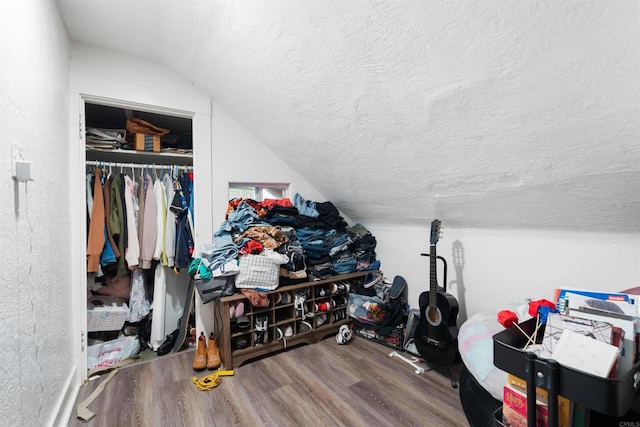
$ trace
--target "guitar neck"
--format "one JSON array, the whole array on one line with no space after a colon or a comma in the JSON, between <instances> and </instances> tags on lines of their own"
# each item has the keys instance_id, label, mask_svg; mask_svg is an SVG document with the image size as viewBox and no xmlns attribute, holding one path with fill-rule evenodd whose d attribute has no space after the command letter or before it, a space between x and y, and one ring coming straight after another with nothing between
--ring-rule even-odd
<instances>
[{"instance_id":1,"label":"guitar neck","mask_svg":"<svg viewBox=\"0 0 640 427\"><path fill-rule=\"evenodd\" d=\"M429 303L431 307L436 307L436 294L438 290L437 279L436 262L437 258L436 251L436 245L432 244L430 247L430 299Z\"/></svg>"}]
</instances>

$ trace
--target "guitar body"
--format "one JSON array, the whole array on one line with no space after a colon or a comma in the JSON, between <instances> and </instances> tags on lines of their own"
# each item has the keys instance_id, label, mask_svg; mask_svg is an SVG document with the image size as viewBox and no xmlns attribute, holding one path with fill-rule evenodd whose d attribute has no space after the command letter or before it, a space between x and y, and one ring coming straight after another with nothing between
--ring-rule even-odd
<instances>
[{"instance_id":1,"label":"guitar body","mask_svg":"<svg viewBox=\"0 0 640 427\"><path fill-rule=\"evenodd\" d=\"M414 333L414 339L417 351L427 360L445 366L453 364L458 358L457 328L458 304L455 298L437 285L436 262L436 244L439 239L440 229L440 220L433 220L431 227L430 266L430 290L421 294L419 298L420 318Z\"/></svg>"},{"instance_id":2,"label":"guitar body","mask_svg":"<svg viewBox=\"0 0 640 427\"><path fill-rule=\"evenodd\" d=\"M429 292L424 292L419 296L420 318L414 336L416 348L425 360L446 366L453 364L457 358L457 338L458 332L456 323L459 309L456 299L450 294L440 291L435 294L436 305L434 310L428 302L435 297Z\"/></svg>"}]
</instances>

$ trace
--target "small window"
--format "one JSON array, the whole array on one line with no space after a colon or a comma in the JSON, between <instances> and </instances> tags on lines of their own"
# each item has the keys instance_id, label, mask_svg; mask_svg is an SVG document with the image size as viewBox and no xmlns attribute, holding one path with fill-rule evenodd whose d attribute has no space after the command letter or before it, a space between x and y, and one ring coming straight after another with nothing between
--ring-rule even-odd
<instances>
[{"instance_id":1,"label":"small window","mask_svg":"<svg viewBox=\"0 0 640 427\"><path fill-rule=\"evenodd\" d=\"M287 193L289 185L287 184L258 184L236 183L229 183L229 200L236 198L249 198L258 201L262 201L266 199L279 199L287 197Z\"/></svg>"}]
</instances>

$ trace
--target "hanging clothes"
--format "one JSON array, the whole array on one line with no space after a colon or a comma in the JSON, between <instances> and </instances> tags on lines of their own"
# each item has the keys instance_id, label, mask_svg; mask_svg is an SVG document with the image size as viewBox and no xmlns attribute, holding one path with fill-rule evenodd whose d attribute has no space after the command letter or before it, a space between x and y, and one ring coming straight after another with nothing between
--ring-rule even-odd
<instances>
[{"instance_id":1,"label":"hanging clothes","mask_svg":"<svg viewBox=\"0 0 640 427\"><path fill-rule=\"evenodd\" d=\"M86 187L87 209L88 207L87 211L90 220L90 218L93 207L93 194L94 184L93 182L94 176L93 172L89 172L86 176L86 184L85 189Z\"/></svg>"},{"instance_id":2,"label":"hanging clothes","mask_svg":"<svg viewBox=\"0 0 640 427\"><path fill-rule=\"evenodd\" d=\"M171 208L177 216L178 221L176 243L176 253L175 266L177 269L184 268L188 268L192 260L194 247L193 243L192 220L189 211L190 198L193 184L189 175L185 173L181 175L177 183L176 192Z\"/></svg>"},{"instance_id":3,"label":"hanging clothes","mask_svg":"<svg viewBox=\"0 0 640 427\"><path fill-rule=\"evenodd\" d=\"M151 262L153 258L157 233L157 219L155 198L154 191L154 185L151 177L149 174L145 174L144 182L145 190L145 197L143 219L144 227L143 229L141 250L141 265L143 269L151 269L152 265Z\"/></svg>"},{"instance_id":4,"label":"hanging clothes","mask_svg":"<svg viewBox=\"0 0 640 427\"><path fill-rule=\"evenodd\" d=\"M156 265L177 269L186 268L191 264L193 253L193 173L175 174L174 169L164 175L146 172L157 168L148 166L134 166L143 168L137 181L133 164L131 176L125 174L120 166L120 173L115 173L110 169L119 165L101 162L91 162L96 166L86 172L87 189L87 272L96 275L96 284L93 279L88 281L88 289L92 290L106 278L130 276L132 284L129 299L131 314L129 320L147 316L156 290L151 278L141 273L143 268L151 273L152 277L157 273ZM102 227L102 233L97 232Z\"/></svg>"},{"instance_id":5,"label":"hanging clothes","mask_svg":"<svg viewBox=\"0 0 640 427\"><path fill-rule=\"evenodd\" d=\"M154 195L156 207L156 217L157 231L154 251L153 256L154 260L162 261L163 255L164 255L166 261L166 255L164 252L164 238L166 223L166 217L164 196L165 194L163 183L157 176L154 182Z\"/></svg>"},{"instance_id":6,"label":"hanging clothes","mask_svg":"<svg viewBox=\"0 0 640 427\"><path fill-rule=\"evenodd\" d=\"M166 259L166 266L173 268L175 264L176 225L177 226L175 213L170 209L171 203L175 195L174 182L169 174L165 174L163 177L163 181L166 193L165 204L166 217L165 228L165 243L164 243Z\"/></svg>"},{"instance_id":7,"label":"hanging clothes","mask_svg":"<svg viewBox=\"0 0 640 427\"><path fill-rule=\"evenodd\" d=\"M100 176L100 170L96 167L94 170L94 185L93 200L86 253L87 253L87 272L92 273L97 273L99 269L101 255L104 247L105 239L104 230L105 224L103 191Z\"/></svg>"},{"instance_id":8,"label":"hanging clothes","mask_svg":"<svg viewBox=\"0 0 640 427\"><path fill-rule=\"evenodd\" d=\"M145 180L144 173L141 172L140 176L140 180L138 186L138 213L137 217L138 231L138 238L140 251L142 251L143 241L144 218L145 202ZM142 254L139 255L142 257Z\"/></svg>"},{"instance_id":9,"label":"hanging clothes","mask_svg":"<svg viewBox=\"0 0 640 427\"><path fill-rule=\"evenodd\" d=\"M132 179L128 176L124 174L124 186L127 228L127 233L128 237L127 242L127 247L125 253L125 258L129 271L134 269L139 265L140 251L138 240L137 227L134 205L135 189L135 185Z\"/></svg>"},{"instance_id":10,"label":"hanging clothes","mask_svg":"<svg viewBox=\"0 0 640 427\"><path fill-rule=\"evenodd\" d=\"M110 228L110 217L111 195L111 183L109 179L104 179L104 185L103 183L104 191L105 220L107 232L107 237L112 248L114 252L115 257L119 258L121 255L114 238Z\"/></svg>"},{"instance_id":11,"label":"hanging clothes","mask_svg":"<svg viewBox=\"0 0 640 427\"><path fill-rule=\"evenodd\" d=\"M111 176L110 180L111 198L110 214L109 218L110 224L110 228L113 234L116 245L120 254L125 254L126 241L125 214L123 200L123 181L120 175L116 174ZM128 271L125 261L125 256L119 256L117 266L117 275L120 276L126 275Z\"/></svg>"},{"instance_id":12,"label":"hanging clothes","mask_svg":"<svg viewBox=\"0 0 640 427\"><path fill-rule=\"evenodd\" d=\"M151 309L151 304L147 298L144 283L144 275L141 268L137 267L131 273L131 292L129 302L129 313L127 319L128 322L138 322L148 315Z\"/></svg>"},{"instance_id":13,"label":"hanging clothes","mask_svg":"<svg viewBox=\"0 0 640 427\"><path fill-rule=\"evenodd\" d=\"M156 351L166 338L164 325L165 317L166 285L166 270L162 265L158 263L155 269L154 278L154 288L152 308L153 312L151 328L151 336L149 344L152 349Z\"/></svg>"}]
</instances>

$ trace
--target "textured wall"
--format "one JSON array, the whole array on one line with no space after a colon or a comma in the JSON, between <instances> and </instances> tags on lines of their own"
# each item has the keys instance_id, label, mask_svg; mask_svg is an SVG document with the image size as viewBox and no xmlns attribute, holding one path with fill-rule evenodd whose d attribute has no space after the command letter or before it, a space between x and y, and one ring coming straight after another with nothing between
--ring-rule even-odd
<instances>
[{"instance_id":1,"label":"textured wall","mask_svg":"<svg viewBox=\"0 0 640 427\"><path fill-rule=\"evenodd\" d=\"M72 38L148 57L180 71L205 87L218 104L351 217L374 223L426 225L436 215L457 227L559 229L563 230L640 232L640 148L636 140L640 131L640 3L634 0L610 1L325 1L155 2L152 9L140 2L60 0ZM112 31L121 24L127 31Z\"/></svg>"},{"instance_id":2,"label":"textured wall","mask_svg":"<svg viewBox=\"0 0 640 427\"><path fill-rule=\"evenodd\" d=\"M608 291L617 291L640 286L640 235L607 233L552 232L548 231L463 229L450 228L445 220L442 235L436 246L437 254L444 257L448 264L447 291L457 299L460 311L459 324L475 313L489 311L496 312L509 306L513 303L522 303L527 298L553 300L554 288L567 287ZM429 253L430 231L429 227L388 226L368 225L378 241L377 253L382 261L382 270L391 281L395 275L400 275L407 279L410 305L417 309L419 294L429 289L429 258L419 254ZM438 266L438 284L442 285L443 272L439 261Z\"/></svg>"},{"instance_id":3,"label":"textured wall","mask_svg":"<svg viewBox=\"0 0 640 427\"><path fill-rule=\"evenodd\" d=\"M0 358L2 365L0 372L0 418L5 426L36 426L50 424L71 381L75 367L71 334L74 324L73 311L71 307L70 251L69 190L69 97L68 39L54 1L0 2L0 198L0 304ZM10 148L12 140L22 145L27 158L32 161L33 182L17 184L11 179Z\"/></svg>"}]
</instances>

